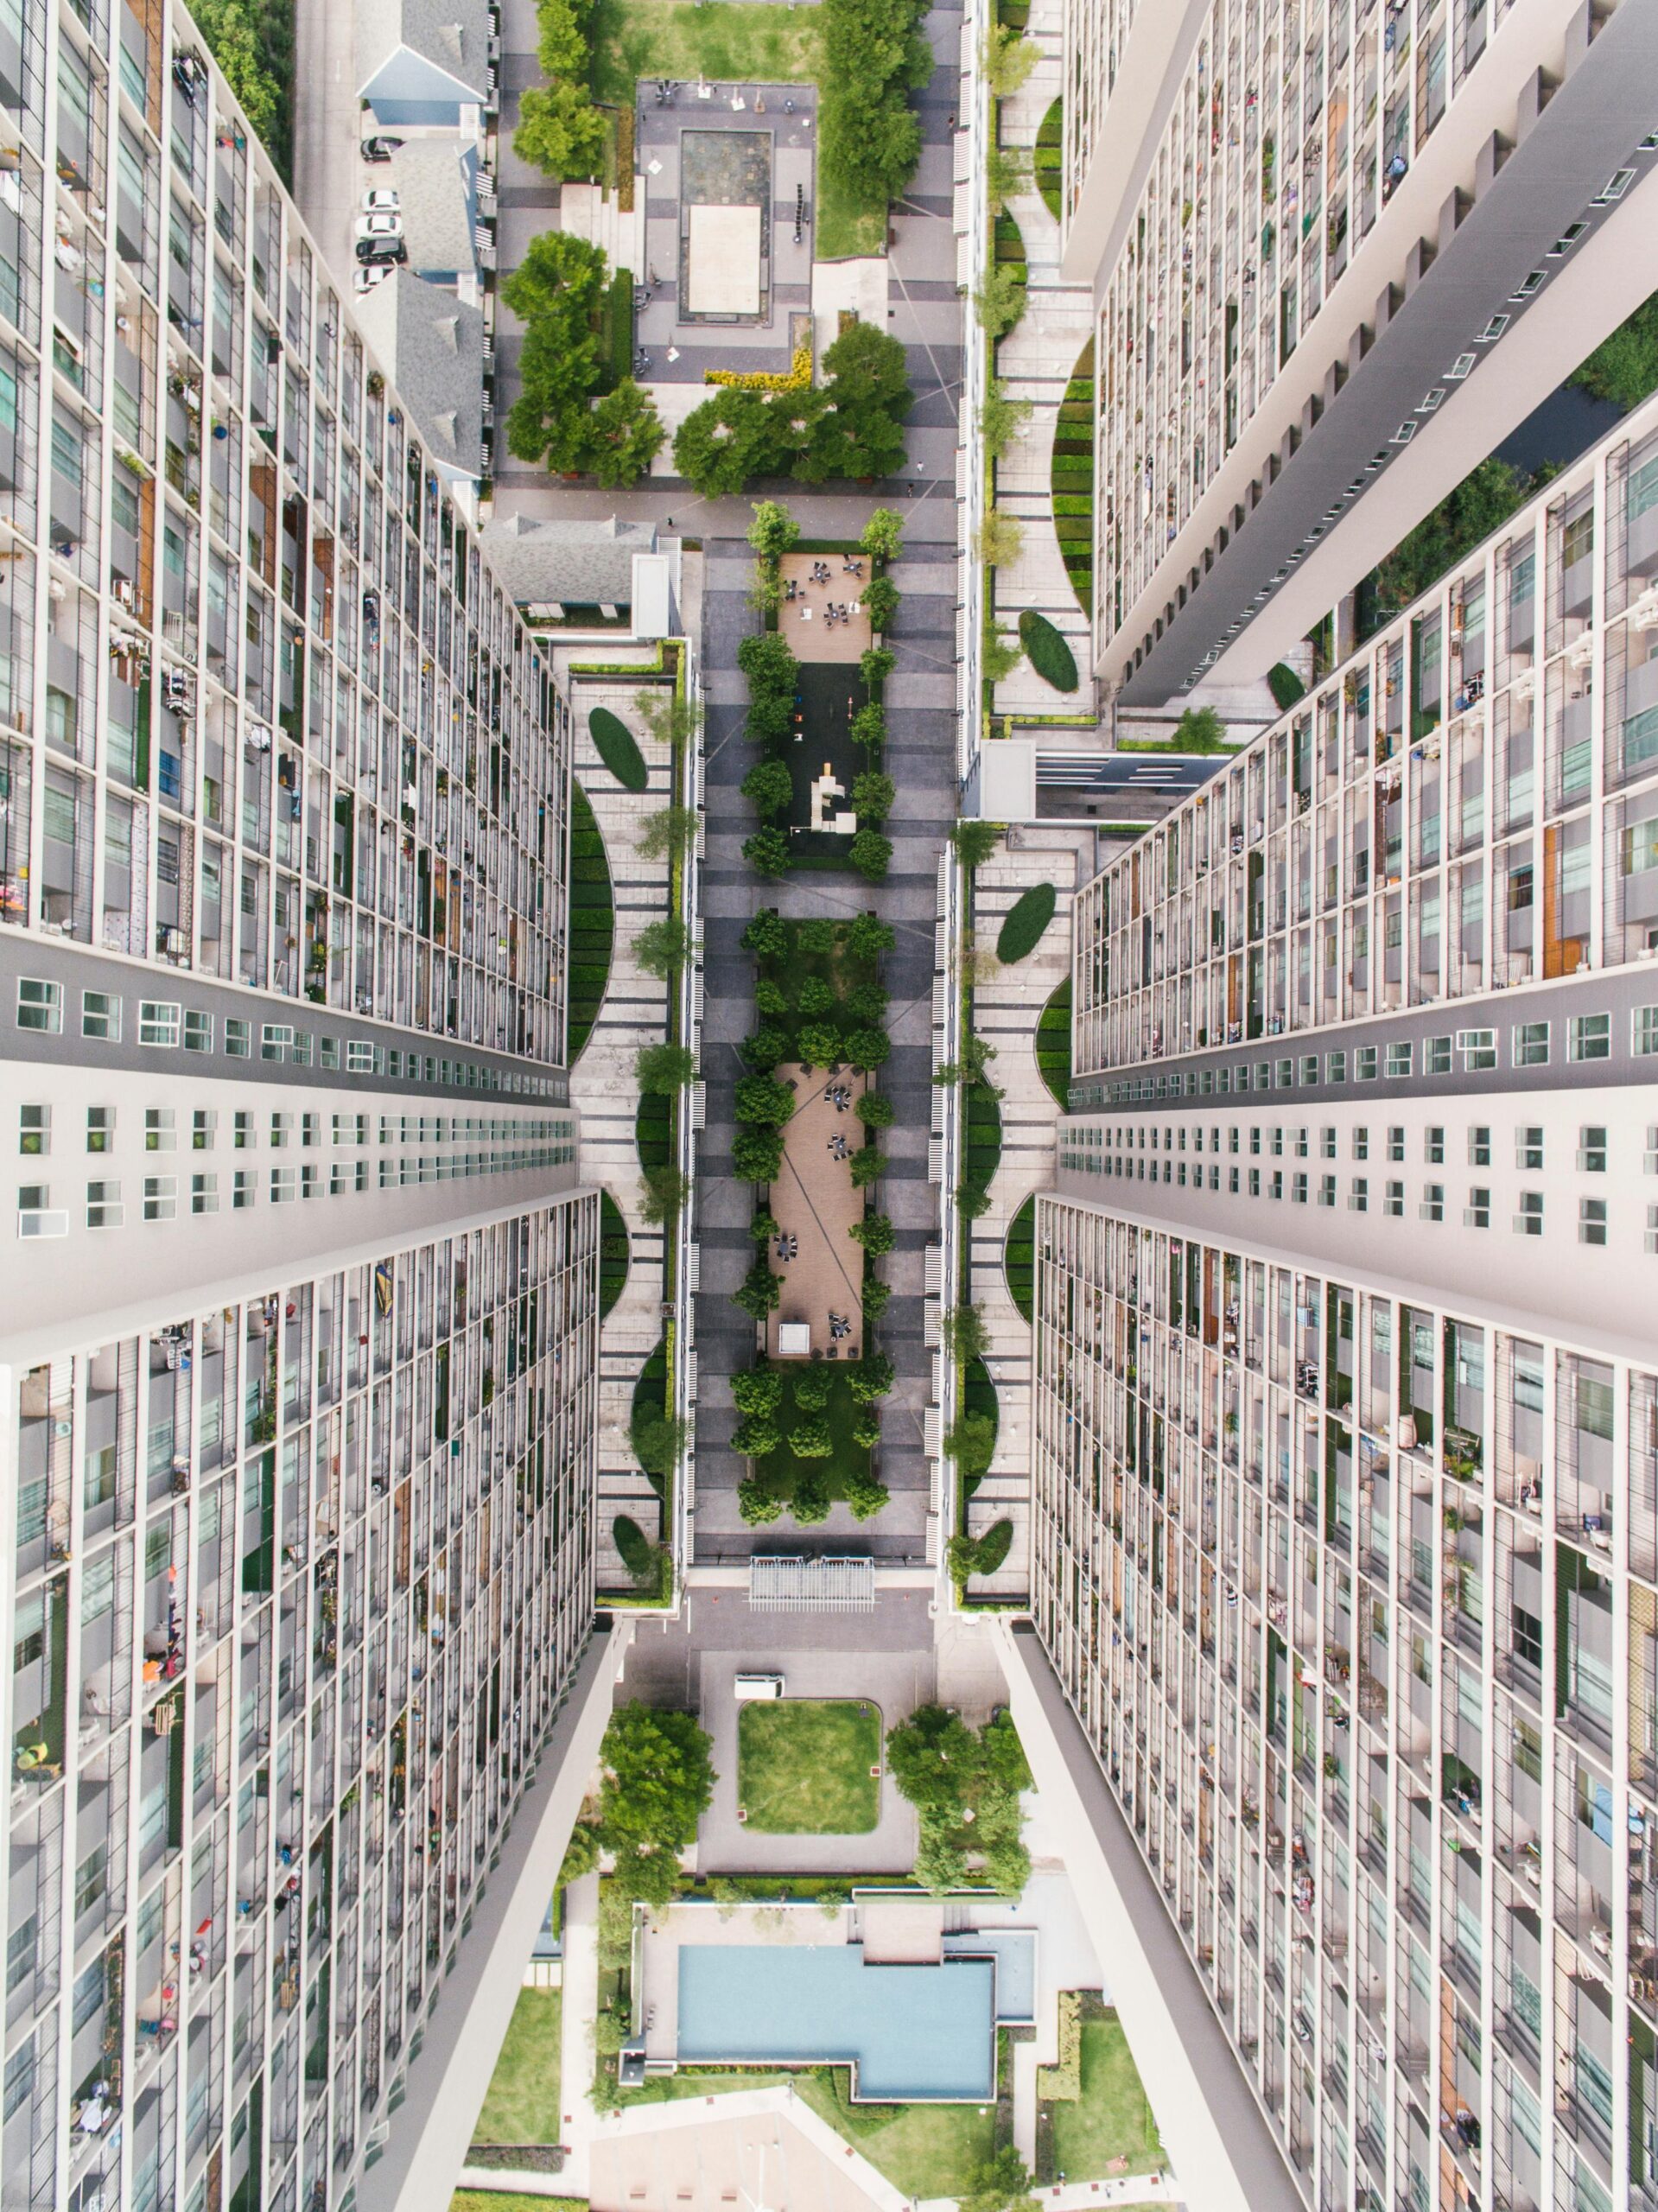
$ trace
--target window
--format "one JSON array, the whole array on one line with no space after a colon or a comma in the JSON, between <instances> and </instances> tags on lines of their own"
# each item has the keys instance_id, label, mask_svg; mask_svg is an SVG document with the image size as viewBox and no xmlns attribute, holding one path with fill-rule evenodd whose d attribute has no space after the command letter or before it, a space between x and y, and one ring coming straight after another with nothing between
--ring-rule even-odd
<instances>
[{"instance_id":1,"label":"window","mask_svg":"<svg viewBox=\"0 0 1658 2212\"><path fill-rule=\"evenodd\" d=\"M270 1142L273 1147L281 1148L287 1145L292 1124L292 1116L285 1112L275 1112L270 1117Z\"/></svg>"},{"instance_id":2,"label":"window","mask_svg":"<svg viewBox=\"0 0 1658 2212\"><path fill-rule=\"evenodd\" d=\"M1402 1217L1404 1211L1404 1184L1401 1181L1390 1180L1387 1183L1384 1211L1387 1215L1393 1217Z\"/></svg>"},{"instance_id":3,"label":"window","mask_svg":"<svg viewBox=\"0 0 1658 2212\"><path fill-rule=\"evenodd\" d=\"M20 1106L19 1154L27 1156L42 1156L50 1151L50 1107L43 1104L23 1104Z\"/></svg>"},{"instance_id":4,"label":"window","mask_svg":"<svg viewBox=\"0 0 1658 2212\"><path fill-rule=\"evenodd\" d=\"M51 1208L49 1188L43 1185L21 1185L18 1193L18 1236L29 1239L57 1238L68 1234L67 1211Z\"/></svg>"},{"instance_id":5,"label":"window","mask_svg":"<svg viewBox=\"0 0 1658 2212\"><path fill-rule=\"evenodd\" d=\"M219 1209L217 1177L213 1174L199 1174L192 1176L192 1213L195 1215L214 1214Z\"/></svg>"},{"instance_id":6,"label":"window","mask_svg":"<svg viewBox=\"0 0 1658 2212\"><path fill-rule=\"evenodd\" d=\"M237 1110L234 1115L232 1142L235 1149L251 1148L257 1145L254 1113L245 1110Z\"/></svg>"},{"instance_id":7,"label":"window","mask_svg":"<svg viewBox=\"0 0 1658 2212\"><path fill-rule=\"evenodd\" d=\"M1305 1172L1296 1172L1292 1178L1292 1203L1304 1205L1307 1202L1308 1192L1308 1179Z\"/></svg>"},{"instance_id":8,"label":"window","mask_svg":"<svg viewBox=\"0 0 1658 2212\"><path fill-rule=\"evenodd\" d=\"M209 1014L192 1010L186 1013L184 1018L184 1046L186 1050L199 1052L211 1052L213 1049L214 1018Z\"/></svg>"},{"instance_id":9,"label":"window","mask_svg":"<svg viewBox=\"0 0 1658 2212\"><path fill-rule=\"evenodd\" d=\"M1251 1167L1248 1172L1248 1195L1252 1198L1258 1198L1261 1194L1261 1172L1258 1168Z\"/></svg>"},{"instance_id":10,"label":"window","mask_svg":"<svg viewBox=\"0 0 1658 2212\"><path fill-rule=\"evenodd\" d=\"M1368 1126L1359 1125L1355 1127L1352 1135L1352 1156L1356 1160L1366 1160L1369 1156L1369 1141Z\"/></svg>"},{"instance_id":11,"label":"window","mask_svg":"<svg viewBox=\"0 0 1658 2212\"><path fill-rule=\"evenodd\" d=\"M1540 1172L1543 1169L1544 1134L1541 1126L1522 1125L1516 1128L1516 1166L1522 1170Z\"/></svg>"},{"instance_id":12,"label":"window","mask_svg":"<svg viewBox=\"0 0 1658 2212\"><path fill-rule=\"evenodd\" d=\"M1388 1044L1387 1048L1386 1073L1389 1079L1409 1077L1413 1073L1413 1046L1408 1041Z\"/></svg>"},{"instance_id":13,"label":"window","mask_svg":"<svg viewBox=\"0 0 1658 2212\"><path fill-rule=\"evenodd\" d=\"M181 1032L181 1007L175 1002L146 1001L140 1001L140 1043L146 1046L176 1048L179 1043Z\"/></svg>"},{"instance_id":14,"label":"window","mask_svg":"<svg viewBox=\"0 0 1658 2212\"><path fill-rule=\"evenodd\" d=\"M1604 1060L1610 1057L1610 1015L1607 1012L1571 1018L1568 1022L1568 1059L1574 1062Z\"/></svg>"},{"instance_id":15,"label":"window","mask_svg":"<svg viewBox=\"0 0 1658 2212\"><path fill-rule=\"evenodd\" d=\"M270 1197L271 1204L283 1204L292 1201L295 1196L295 1171L290 1168L272 1168L270 1176Z\"/></svg>"},{"instance_id":16,"label":"window","mask_svg":"<svg viewBox=\"0 0 1658 2212\"><path fill-rule=\"evenodd\" d=\"M1490 1129L1489 1125L1471 1125L1468 1133L1468 1159L1470 1166L1488 1166L1491 1164Z\"/></svg>"},{"instance_id":17,"label":"window","mask_svg":"<svg viewBox=\"0 0 1658 2212\"><path fill-rule=\"evenodd\" d=\"M122 1000L118 995L94 990L83 990L81 996L81 1032L84 1038L109 1042L119 1042L122 1023Z\"/></svg>"},{"instance_id":18,"label":"window","mask_svg":"<svg viewBox=\"0 0 1658 2212\"><path fill-rule=\"evenodd\" d=\"M146 1222L169 1221L175 1218L176 1211L176 1179L170 1176L144 1178L143 1217Z\"/></svg>"},{"instance_id":19,"label":"window","mask_svg":"<svg viewBox=\"0 0 1658 2212\"><path fill-rule=\"evenodd\" d=\"M1318 1203L1322 1207L1333 1208L1336 1201L1336 1177L1332 1174L1325 1173L1320 1179Z\"/></svg>"},{"instance_id":20,"label":"window","mask_svg":"<svg viewBox=\"0 0 1658 2212\"><path fill-rule=\"evenodd\" d=\"M1295 1156L1299 1158L1309 1157L1308 1133L1305 1126L1293 1130L1293 1147Z\"/></svg>"},{"instance_id":21,"label":"window","mask_svg":"<svg viewBox=\"0 0 1658 2212\"><path fill-rule=\"evenodd\" d=\"M1350 1209L1360 1214L1368 1211L1368 1178L1355 1178L1352 1182L1349 1199Z\"/></svg>"},{"instance_id":22,"label":"window","mask_svg":"<svg viewBox=\"0 0 1658 2212\"><path fill-rule=\"evenodd\" d=\"M257 1197L257 1172L249 1170L237 1170L233 1175L232 1210L242 1210L254 1205Z\"/></svg>"},{"instance_id":23,"label":"window","mask_svg":"<svg viewBox=\"0 0 1658 2212\"><path fill-rule=\"evenodd\" d=\"M1607 1202L1603 1198L1585 1198L1579 1200L1579 1241L1585 1245L1604 1246L1607 1241Z\"/></svg>"},{"instance_id":24,"label":"window","mask_svg":"<svg viewBox=\"0 0 1658 2212\"><path fill-rule=\"evenodd\" d=\"M1444 1185L1432 1181L1425 1185L1424 1197L1420 1210L1420 1217L1428 1223L1439 1224L1443 1222L1445 1216L1445 1199Z\"/></svg>"},{"instance_id":25,"label":"window","mask_svg":"<svg viewBox=\"0 0 1658 2212\"><path fill-rule=\"evenodd\" d=\"M308 1147L316 1146L321 1141L321 1116L314 1113L304 1113L302 1117L302 1143ZM1184 1132L1181 1143L1184 1149Z\"/></svg>"},{"instance_id":26,"label":"window","mask_svg":"<svg viewBox=\"0 0 1658 2212\"><path fill-rule=\"evenodd\" d=\"M1428 1165L1443 1165L1445 1158L1445 1132L1443 1125L1429 1125L1425 1131L1425 1160Z\"/></svg>"},{"instance_id":27,"label":"window","mask_svg":"<svg viewBox=\"0 0 1658 2212\"><path fill-rule=\"evenodd\" d=\"M86 1225L89 1230L117 1229L123 1225L124 1210L120 1198L120 1185L118 1180L89 1181L86 1186Z\"/></svg>"},{"instance_id":28,"label":"window","mask_svg":"<svg viewBox=\"0 0 1658 2212\"><path fill-rule=\"evenodd\" d=\"M1318 1080L1318 1060L1316 1055L1303 1057L1299 1065L1299 1081L1303 1085L1316 1084Z\"/></svg>"},{"instance_id":29,"label":"window","mask_svg":"<svg viewBox=\"0 0 1658 2212\"><path fill-rule=\"evenodd\" d=\"M1240 1170L1236 1166L1230 1166L1228 1172L1229 1180L1228 1184L1229 1192L1233 1195L1238 1194L1240 1187ZM1652 1210L1655 1219L1658 1219L1658 1207ZM1655 1243L1650 1248L1658 1251L1658 1243Z\"/></svg>"},{"instance_id":30,"label":"window","mask_svg":"<svg viewBox=\"0 0 1658 2212\"><path fill-rule=\"evenodd\" d=\"M1401 1125L1389 1125L1388 1131L1388 1158L1390 1162L1402 1163L1405 1158L1405 1131Z\"/></svg>"},{"instance_id":31,"label":"window","mask_svg":"<svg viewBox=\"0 0 1658 2212\"><path fill-rule=\"evenodd\" d=\"M1425 1044L1424 1072L1432 1075L1450 1074L1452 1067L1452 1039L1448 1036L1428 1039Z\"/></svg>"},{"instance_id":32,"label":"window","mask_svg":"<svg viewBox=\"0 0 1658 2212\"><path fill-rule=\"evenodd\" d=\"M1468 1201L1464 1215L1464 1225L1473 1229L1489 1230L1490 1218L1490 1194L1488 1187L1471 1187L1469 1192Z\"/></svg>"},{"instance_id":33,"label":"window","mask_svg":"<svg viewBox=\"0 0 1658 2212\"><path fill-rule=\"evenodd\" d=\"M346 1045L346 1069L348 1073L365 1075L372 1071L374 1048L371 1043L352 1039Z\"/></svg>"},{"instance_id":34,"label":"window","mask_svg":"<svg viewBox=\"0 0 1658 2212\"><path fill-rule=\"evenodd\" d=\"M1283 1173L1281 1170L1274 1170L1271 1176L1270 1196L1274 1201L1281 1201L1284 1189Z\"/></svg>"},{"instance_id":35,"label":"window","mask_svg":"<svg viewBox=\"0 0 1658 2212\"><path fill-rule=\"evenodd\" d=\"M1515 1066L1546 1065L1549 1060L1550 1025L1547 1020L1517 1025L1513 1033L1513 1063Z\"/></svg>"},{"instance_id":36,"label":"window","mask_svg":"<svg viewBox=\"0 0 1658 2212\"><path fill-rule=\"evenodd\" d=\"M217 1115L213 1109L194 1109L193 1116L192 1148L197 1150L209 1150L213 1148L215 1139Z\"/></svg>"},{"instance_id":37,"label":"window","mask_svg":"<svg viewBox=\"0 0 1658 2212\"><path fill-rule=\"evenodd\" d=\"M1607 1172L1607 1132L1605 1127L1599 1125L1582 1125L1580 1128L1577 1166L1581 1173L1604 1173Z\"/></svg>"},{"instance_id":38,"label":"window","mask_svg":"<svg viewBox=\"0 0 1658 2212\"><path fill-rule=\"evenodd\" d=\"M1496 1064L1496 1032L1490 1029L1469 1029L1458 1032L1457 1045L1464 1071L1471 1071L1494 1069Z\"/></svg>"},{"instance_id":39,"label":"window","mask_svg":"<svg viewBox=\"0 0 1658 2212\"><path fill-rule=\"evenodd\" d=\"M1650 1056L1658 1052L1658 1006L1635 1009L1631 1017L1631 1052L1637 1056Z\"/></svg>"},{"instance_id":40,"label":"window","mask_svg":"<svg viewBox=\"0 0 1658 2212\"><path fill-rule=\"evenodd\" d=\"M251 1055L251 1025L247 1020L227 1016L225 1026L225 1049L228 1056L246 1058Z\"/></svg>"},{"instance_id":41,"label":"window","mask_svg":"<svg viewBox=\"0 0 1658 2212\"><path fill-rule=\"evenodd\" d=\"M1648 1255L1658 1254L1658 1206L1648 1205L1647 1211L1647 1226L1645 1240L1645 1248Z\"/></svg>"},{"instance_id":42,"label":"window","mask_svg":"<svg viewBox=\"0 0 1658 2212\"><path fill-rule=\"evenodd\" d=\"M1378 1064L1378 1054L1376 1046L1366 1046L1356 1048L1356 1079L1362 1083L1376 1080Z\"/></svg>"},{"instance_id":43,"label":"window","mask_svg":"<svg viewBox=\"0 0 1658 2212\"><path fill-rule=\"evenodd\" d=\"M1326 1081L1331 1084L1345 1084L1347 1077L1347 1055L1345 1051L1331 1051L1325 1055Z\"/></svg>"},{"instance_id":44,"label":"window","mask_svg":"<svg viewBox=\"0 0 1658 2212\"><path fill-rule=\"evenodd\" d=\"M1528 1192L1521 1194L1520 1210L1514 1218L1515 1233L1532 1236L1540 1236L1543 1230L1543 1198L1541 1193Z\"/></svg>"},{"instance_id":45,"label":"window","mask_svg":"<svg viewBox=\"0 0 1658 2212\"><path fill-rule=\"evenodd\" d=\"M291 1027L274 1024L263 1024L261 1033L261 1058L268 1061L282 1061L286 1058L292 1043L294 1033Z\"/></svg>"},{"instance_id":46,"label":"window","mask_svg":"<svg viewBox=\"0 0 1658 2212\"><path fill-rule=\"evenodd\" d=\"M29 978L20 978L17 984L16 1025L19 1028L49 1033L60 1033L62 1024L62 988L55 982Z\"/></svg>"},{"instance_id":47,"label":"window","mask_svg":"<svg viewBox=\"0 0 1658 2212\"><path fill-rule=\"evenodd\" d=\"M1336 1129L1331 1126L1325 1126L1321 1128L1320 1140L1320 1156L1326 1160L1334 1160L1337 1156Z\"/></svg>"},{"instance_id":48,"label":"window","mask_svg":"<svg viewBox=\"0 0 1658 2212\"><path fill-rule=\"evenodd\" d=\"M1283 1132L1280 1126L1274 1126L1270 1132L1270 1147L1273 1156L1280 1158L1283 1154Z\"/></svg>"},{"instance_id":49,"label":"window","mask_svg":"<svg viewBox=\"0 0 1658 2212\"><path fill-rule=\"evenodd\" d=\"M152 1152L175 1150L175 1114L172 1109L149 1109L145 1116L145 1150Z\"/></svg>"}]
</instances>

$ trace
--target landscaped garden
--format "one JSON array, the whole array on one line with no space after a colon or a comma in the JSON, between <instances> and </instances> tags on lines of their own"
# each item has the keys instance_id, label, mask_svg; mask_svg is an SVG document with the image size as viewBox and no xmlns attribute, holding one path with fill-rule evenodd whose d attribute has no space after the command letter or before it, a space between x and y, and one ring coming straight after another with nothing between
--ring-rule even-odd
<instances>
[{"instance_id":1,"label":"landscaped garden","mask_svg":"<svg viewBox=\"0 0 1658 2212\"><path fill-rule=\"evenodd\" d=\"M1035 1194L1026 1198L1009 1224L1004 1251L1004 1265L1009 1294L1024 1319L1028 1322L1033 1318L1034 1273L1034 1220Z\"/></svg>"},{"instance_id":2,"label":"landscaped garden","mask_svg":"<svg viewBox=\"0 0 1658 2212\"><path fill-rule=\"evenodd\" d=\"M1072 977L1068 974L1051 995L1039 1019L1036 1039L1036 1052L1039 1073L1061 1110L1069 1111L1071 1061Z\"/></svg>"},{"instance_id":3,"label":"landscaped garden","mask_svg":"<svg viewBox=\"0 0 1658 2212\"><path fill-rule=\"evenodd\" d=\"M613 897L604 841L581 785L571 780L571 845L568 1033L568 1058L573 1066L588 1040L599 1014L609 976L614 931Z\"/></svg>"},{"instance_id":4,"label":"landscaped garden","mask_svg":"<svg viewBox=\"0 0 1658 2212\"><path fill-rule=\"evenodd\" d=\"M1063 100L1057 97L1045 112L1038 130L1033 157L1033 181L1041 197L1056 221L1061 219L1062 208L1063 146Z\"/></svg>"},{"instance_id":5,"label":"landscaped garden","mask_svg":"<svg viewBox=\"0 0 1658 2212\"><path fill-rule=\"evenodd\" d=\"M1051 484L1055 531L1066 570L1079 604L1091 617L1093 601L1096 391L1094 340L1090 338L1079 355L1059 408L1051 462Z\"/></svg>"},{"instance_id":6,"label":"landscaped garden","mask_svg":"<svg viewBox=\"0 0 1658 2212\"><path fill-rule=\"evenodd\" d=\"M562 2140L561 2106L561 1992L527 1987L520 1993L473 2137L478 2145L556 2145Z\"/></svg>"},{"instance_id":7,"label":"landscaped garden","mask_svg":"<svg viewBox=\"0 0 1658 2212\"><path fill-rule=\"evenodd\" d=\"M648 786L648 767L633 735L618 716L607 709L597 706L589 712L588 725L590 737L605 766L626 790L636 793L643 792Z\"/></svg>"},{"instance_id":8,"label":"landscaped garden","mask_svg":"<svg viewBox=\"0 0 1658 2212\"><path fill-rule=\"evenodd\" d=\"M1061 1994L1061 2064L1039 2075L1038 2179L1045 2185L1063 2176L1072 2183L1161 2171L1168 2164L1144 2088L1117 2013L1091 1992Z\"/></svg>"},{"instance_id":9,"label":"landscaped garden","mask_svg":"<svg viewBox=\"0 0 1658 2212\"><path fill-rule=\"evenodd\" d=\"M854 1700L824 1700L786 1699L746 1703L739 1714L737 1798L750 1828L762 1834L855 1834L870 1833L878 1826L881 1751L880 1715L874 1705Z\"/></svg>"},{"instance_id":10,"label":"landscaped garden","mask_svg":"<svg viewBox=\"0 0 1658 2212\"><path fill-rule=\"evenodd\" d=\"M600 1320L608 1316L619 1300L626 1283L629 1259L629 1242L625 1218L607 1190L600 1193Z\"/></svg>"}]
</instances>

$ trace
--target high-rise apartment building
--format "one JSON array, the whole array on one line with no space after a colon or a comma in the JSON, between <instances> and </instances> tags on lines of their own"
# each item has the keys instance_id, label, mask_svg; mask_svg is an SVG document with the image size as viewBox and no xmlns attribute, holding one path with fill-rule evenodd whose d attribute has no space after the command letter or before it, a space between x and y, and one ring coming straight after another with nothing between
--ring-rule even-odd
<instances>
[{"instance_id":1,"label":"high-rise apartment building","mask_svg":"<svg viewBox=\"0 0 1658 2212\"><path fill-rule=\"evenodd\" d=\"M1658 404L1648 404L1094 881L1075 910L1073 1104L1036 1223L1033 1610L1038 1631L1305 2202L1318 2207L1641 2207L1658 2185Z\"/></svg>"},{"instance_id":2,"label":"high-rise apartment building","mask_svg":"<svg viewBox=\"0 0 1658 2212\"><path fill-rule=\"evenodd\" d=\"M1131 703L1161 702L1201 681L1258 678L1658 284L1652 232L1655 134L1645 89L1658 62L1658 20L1638 1L1510 0L1067 0L1064 270L1095 290L1098 401L1095 639L1098 671Z\"/></svg>"},{"instance_id":3,"label":"high-rise apartment building","mask_svg":"<svg viewBox=\"0 0 1658 2212\"><path fill-rule=\"evenodd\" d=\"M278 182L181 9L24 0L0 31L0 1131L12 1168L0 1329L0 1616L8 1625L10 1801L0 1875L8 1932L0 2178L6 2206L186 2212L349 2205L383 2144L422 2044L449 2034L443 1993L497 1860L593 1625L599 1198L581 1187L564 1069L569 712Z\"/></svg>"}]
</instances>

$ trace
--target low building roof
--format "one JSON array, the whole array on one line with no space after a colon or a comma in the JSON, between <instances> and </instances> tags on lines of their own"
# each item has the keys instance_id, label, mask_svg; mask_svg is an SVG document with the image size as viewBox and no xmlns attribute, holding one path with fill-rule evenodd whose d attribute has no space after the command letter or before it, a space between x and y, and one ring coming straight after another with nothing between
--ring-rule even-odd
<instances>
[{"instance_id":1,"label":"low building roof","mask_svg":"<svg viewBox=\"0 0 1658 2212\"><path fill-rule=\"evenodd\" d=\"M619 517L537 520L519 514L489 526L481 533L482 548L499 577L518 605L631 605L633 556L657 550L657 529L651 523L626 521Z\"/></svg>"},{"instance_id":2,"label":"low building roof","mask_svg":"<svg viewBox=\"0 0 1658 2212\"><path fill-rule=\"evenodd\" d=\"M384 182L397 193L410 270L422 276L451 277L476 270L477 149L450 137L410 140L394 149L390 164L384 166Z\"/></svg>"},{"instance_id":3,"label":"low building roof","mask_svg":"<svg viewBox=\"0 0 1658 2212\"><path fill-rule=\"evenodd\" d=\"M454 293L400 269L355 304L357 318L386 376L408 410L435 465L454 474L476 479L483 470L483 317L480 310L461 301Z\"/></svg>"},{"instance_id":4,"label":"low building roof","mask_svg":"<svg viewBox=\"0 0 1658 2212\"><path fill-rule=\"evenodd\" d=\"M384 65L400 52L411 53L481 101L486 77L489 29L487 0L355 0L355 41L360 92L366 93Z\"/></svg>"}]
</instances>

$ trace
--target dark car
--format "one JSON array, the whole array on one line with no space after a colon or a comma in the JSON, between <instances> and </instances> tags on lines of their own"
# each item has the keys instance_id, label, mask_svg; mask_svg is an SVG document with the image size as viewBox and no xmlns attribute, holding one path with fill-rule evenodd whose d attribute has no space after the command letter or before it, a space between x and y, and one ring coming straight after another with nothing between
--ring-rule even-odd
<instances>
[{"instance_id":1,"label":"dark car","mask_svg":"<svg viewBox=\"0 0 1658 2212\"><path fill-rule=\"evenodd\" d=\"M365 162L374 163L390 162L394 150L400 147L403 142L399 138L377 136L363 139L360 144L361 157Z\"/></svg>"},{"instance_id":2,"label":"dark car","mask_svg":"<svg viewBox=\"0 0 1658 2212\"><path fill-rule=\"evenodd\" d=\"M362 263L405 263L408 258L406 243L400 238L375 237L361 238L356 242L356 258Z\"/></svg>"}]
</instances>

